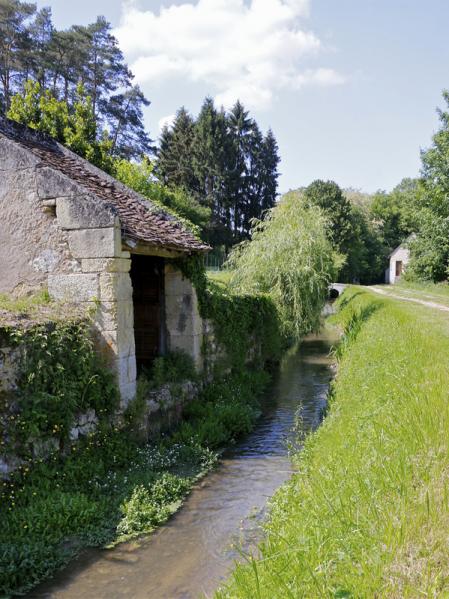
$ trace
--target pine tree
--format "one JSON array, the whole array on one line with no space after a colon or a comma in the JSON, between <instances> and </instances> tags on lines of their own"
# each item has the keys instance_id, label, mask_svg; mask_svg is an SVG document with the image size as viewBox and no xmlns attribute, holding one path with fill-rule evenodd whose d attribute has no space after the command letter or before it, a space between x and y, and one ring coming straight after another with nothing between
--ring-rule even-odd
<instances>
[{"instance_id":1,"label":"pine tree","mask_svg":"<svg viewBox=\"0 0 449 599\"><path fill-rule=\"evenodd\" d=\"M232 227L233 233L236 240L240 239L244 235L244 231L250 201L250 179L248 171L250 159L249 155L251 148L251 137L253 126L253 121L249 118L249 114L238 100L228 115L228 123L230 143L230 165L227 189L229 202L231 207Z\"/></svg>"},{"instance_id":2,"label":"pine tree","mask_svg":"<svg viewBox=\"0 0 449 599\"><path fill-rule=\"evenodd\" d=\"M195 190L197 186L194 174L192 152L192 148L194 132L194 121L192 117L183 106L178 111L171 129L166 128L162 131L160 149L158 153L157 168L163 179L168 185L180 187L191 190Z\"/></svg>"},{"instance_id":3,"label":"pine tree","mask_svg":"<svg viewBox=\"0 0 449 599\"><path fill-rule=\"evenodd\" d=\"M52 70L52 65L50 49L54 30L52 22L52 14L50 8L42 8L36 15L34 20L29 28L31 46L30 59L31 68L34 78L40 85L42 89L47 89L47 78L49 78Z\"/></svg>"},{"instance_id":4,"label":"pine tree","mask_svg":"<svg viewBox=\"0 0 449 599\"><path fill-rule=\"evenodd\" d=\"M89 45L87 55L87 60L84 67L84 77L82 81L88 94L92 99L92 105L94 114L108 115L107 101L110 93L114 92L119 88L130 86L131 74L127 66L124 62L123 55L118 45L117 39L111 34L111 24L103 17L98 17L96 21L86 28Z\"/></svg>"},{"instance_id":5,"label":"pine tree","mask_svg":"<svg viewBox=\"0 0 449 599\"><path fill-rule=\"evenodd\" d=\"M151 141L148 134L145 130L143 120L143 108L149 106L150 102L146 99L139 86L135 85L128 88L124 91L109 98L107 106L107 120L110 127L112 154L129 159L134 158L140 158L145 154L152 150Z\"/></svg>"},{"instance_id":6,"label":"pine tree","mask_svg":"<svg viewBox=\"0 0 449 599\"><path fill-rule=\"evenodd\" d=\"M28 28L28 21L36 12L36 4L20 2L19 0L0 0L0 81L2 88L2 110L5 111L9 108L11 96L17 89L21 82L26 79L25 74L26 51L29 47L30 39Z\"/></svg>"},{"instance_id":7,"label":"pine tree","mask_svg":"<svg viewBox=\"0 0 449 599\"><path fill-rule=\"evenodd\" d=\"M276 205L277 193L279 173L278 168L280 161L278 144L274 135L271 129L269 129L264 139L262 148L261 159L262 171L260 175L263 183L263 187L260 208L263 213Z\"/></svg>"},{"instance_id":8,"label":"pine tree","mask_svg":"<svg viewBox=\"0 0 449 599\"><path fill-rule=\"evenodd\" d=\"M217 111L212 100L209 96L204 102L194 128L192 148L193 169L197 187L195 191L200 202L211 209L211 224L208 238L211 243L216 244L229 243L229 224L226 220L226 176L229 145L229 137L227 131L227 120L224 110Z\"/></svg>"}]
</instances>

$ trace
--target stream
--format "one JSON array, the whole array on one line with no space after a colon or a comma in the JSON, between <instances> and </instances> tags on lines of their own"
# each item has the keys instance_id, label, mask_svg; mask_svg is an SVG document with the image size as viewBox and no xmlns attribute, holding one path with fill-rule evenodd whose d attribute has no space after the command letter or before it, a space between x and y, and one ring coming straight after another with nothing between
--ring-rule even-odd
<instances>
[{"instance_id":1,"label":"stream","mask_svg":"<svg viewBox=\"0 0 449 599\"><path fill-rule=\"evenodd\" d=\"M288 441L294 439L294 428L298 414L306 430L313 430L320 424L326 401L328 387L332 374L332 362L328 351L337 339L336 332L325 328L320 334L307 336L298 348L285 356L278 371L263 400L263 413L254 431L238 444L224 454L219 466L198 483L179 512L153 534L134 541L122 544L111 550L93 549L85 552L48 582L29 595L35 598L88 599L190 599L205 595L209 598L226 578L235 561L240 559L240 551L253 551L262 534L261 525L266 514L267 501L292 474L292 468L287 449Z\"/></svg>"}]
</instances>

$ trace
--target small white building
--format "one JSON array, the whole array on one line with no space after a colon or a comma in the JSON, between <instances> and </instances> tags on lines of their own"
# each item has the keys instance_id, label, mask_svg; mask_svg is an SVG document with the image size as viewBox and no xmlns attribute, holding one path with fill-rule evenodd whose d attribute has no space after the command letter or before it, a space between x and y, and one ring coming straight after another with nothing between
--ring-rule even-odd
<instances>
[{"instance_id":1,"label":"small white building","mask_svg":"<svg viewBox=\"0 0 449 599\"><path fill-rule=\"evenodd\" d=\"M389 257L389 266L386 270L385 275L385 282L388 284L395 284L400 280L405 268L408 263L410 259L410 251L405 242L392 251Z\"/></svg>"}]
</instances>

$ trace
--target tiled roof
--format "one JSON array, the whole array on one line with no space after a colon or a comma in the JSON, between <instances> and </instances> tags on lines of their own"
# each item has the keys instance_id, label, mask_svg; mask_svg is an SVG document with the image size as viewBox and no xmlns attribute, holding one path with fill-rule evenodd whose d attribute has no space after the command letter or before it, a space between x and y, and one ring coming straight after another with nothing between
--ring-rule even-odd
<instances>
[{"instance_id":1,"label":"tiled roof","mask_svg":"<svg viewBox=\"0 0 449 599\"><path fill-rule=\"evenodd\" d=\"M113 209L119 217L124 236L156 247L185 252L197 252L206 251L211 248L198 239L177 219L149 201L77 155L65 148L50 137L37 132L0 116L0 133L29 150L42 161L39 166L45 166L57 170L84 188Z\"/></svg>"}]
</instances>

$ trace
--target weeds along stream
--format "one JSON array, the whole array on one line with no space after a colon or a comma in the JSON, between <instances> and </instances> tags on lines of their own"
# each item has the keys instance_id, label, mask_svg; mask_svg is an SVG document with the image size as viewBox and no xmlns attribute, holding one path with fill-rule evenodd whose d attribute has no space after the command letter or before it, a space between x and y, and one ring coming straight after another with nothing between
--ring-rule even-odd
<instances>
[{"instance_id":1,"label":"weeds along stream","mask_svg":"<svg viewBox=\"0 0 449 599\"><path fill-rule=\"evenodd\" d=\"M326 405L326 398L333 371L330 349L338 337L335 330L325 328L321 334L307 337L298 349L286 355L275 379L264 396L263 413L254 430L241 442L225 453L219 467L198 483L180 511L166 524L151 535L118 546L110 550L89 550L73 562L52 580L31 593L29 597L77 598L81 597L151 599L184 599L197 597L202 593L211 594L226 578L236 560L242 559L240 551L253 552L261 537L261 527L269 498L291 476L292 466L287 446L297 438L295 427L299 418L304 429L313 431L319 424Z\"/></svg>"}]
</instances>

